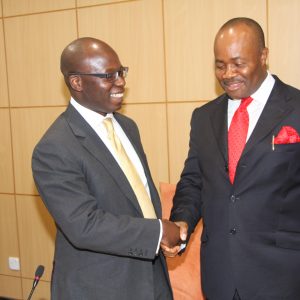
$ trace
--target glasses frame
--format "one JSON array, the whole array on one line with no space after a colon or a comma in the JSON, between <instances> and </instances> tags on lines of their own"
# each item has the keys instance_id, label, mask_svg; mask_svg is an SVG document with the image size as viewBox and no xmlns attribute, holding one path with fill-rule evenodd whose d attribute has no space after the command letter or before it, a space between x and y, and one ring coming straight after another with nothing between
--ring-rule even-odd
<instances>
[{"instance_id":1,"label":"glasses frame","mask_svg":"<svg viewBox=\"0 0 300 300\"><path fill-rule=\"evenodd\" d=\"M120 69L114 72L106 73L89 73L73 72L69 72L67 76L76 75L82 76L81 75L98 77L99 78L105 78L105 79L114 81L118 79L119 77L124 78L126 77L128 73L129 67L123 67L123 65Z\"/></svg>"}]
</instances>

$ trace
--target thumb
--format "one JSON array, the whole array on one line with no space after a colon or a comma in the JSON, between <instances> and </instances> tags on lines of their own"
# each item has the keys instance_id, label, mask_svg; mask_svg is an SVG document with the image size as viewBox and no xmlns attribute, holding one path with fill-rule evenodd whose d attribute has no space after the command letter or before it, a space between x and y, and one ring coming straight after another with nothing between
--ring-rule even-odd
<instances>
[{"instance_id":1,"label":"thumb","mask_svg":"<svg viewBox=\"0 0 300 300\"><path fill-rule=\"evenodd\" d=\"M180 222L175 222L176 225L180 227L180 237L182 241L186 241L187 237L188 227L187 223L182 221L178 221Z\"/></svg>"}]
</instances>

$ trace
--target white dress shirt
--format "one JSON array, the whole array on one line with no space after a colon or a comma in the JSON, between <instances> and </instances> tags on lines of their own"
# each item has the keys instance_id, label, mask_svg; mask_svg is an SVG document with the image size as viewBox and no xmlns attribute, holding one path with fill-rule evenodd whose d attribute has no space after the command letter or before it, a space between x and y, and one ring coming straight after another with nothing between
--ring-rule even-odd
<instances>
[{"instance_id":1,"label":"white dress shirt","mask_svg":"<svg viewBox=\"0 0 300 300\"><path fill-rule=\"evenodd\" d=\"M269 72L268 72L267 76L257 91L251 95L250 95L254 100L248 105L247 109L249 116L249 125L247 137L247 141L252 133L262 112L265 105L269 97L275 83L275 80ZM229 129L233 116L235 112L238 108L242 99L229 99L228 104L228 129Z\"/></svg>"}]
</instances>

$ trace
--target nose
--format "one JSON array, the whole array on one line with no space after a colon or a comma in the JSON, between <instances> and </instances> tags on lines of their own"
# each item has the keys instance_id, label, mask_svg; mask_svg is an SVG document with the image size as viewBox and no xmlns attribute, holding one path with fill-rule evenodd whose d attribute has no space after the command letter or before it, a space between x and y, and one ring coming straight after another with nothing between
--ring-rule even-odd
<instances>
[{"instance_id":1,"label":"nose","mask_svg":"<svg viewBox=\"0 0 300 300\"><path fill-rule=\"evenodd\" d=\"M126 84L125 78L121 76L117 76L119 77L115 80L114 85L119 86L125 86Z\"/></svg>"},{"instance_id":2,"label":"nose","mask_svg":"<svg viewBox=\"0 0 300 300\"><path fill-rule=\"evenodd\" d=\"M225 70L223 74L223 78L225 79L229 79L236 76L236 68L232 65L227 65Z\"/></svg>"}]
</instances>

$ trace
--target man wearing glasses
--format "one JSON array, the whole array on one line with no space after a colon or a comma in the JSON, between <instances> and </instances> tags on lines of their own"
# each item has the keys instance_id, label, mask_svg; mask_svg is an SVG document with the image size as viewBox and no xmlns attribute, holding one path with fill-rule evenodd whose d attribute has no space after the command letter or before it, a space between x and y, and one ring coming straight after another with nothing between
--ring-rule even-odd
<instances>
[{"instance_id":1,"label":"man wearing glasses","mask_svg":"<svg viewBox=\"0 0 300 300\"><path fill-rule=\"evenodd\" d=\"M161 219L161 208L158 194L153 183L136 124L130 119L116 112L122 105L128 68L121 65L118 56L112 48L104 42L91 38L81 38L74 41L63 50L61 57L61 70L71 95L71 101L65 112L53 123L34 150L32 161L33 174L39 193L57 225L57 233L51 294L51 299L75 300L79 299L132 300L169 300L173 299L165 261L160 249L161 243L171 247L179 243L179 229L174 223Z\"/></svg>"}]
</instances>

